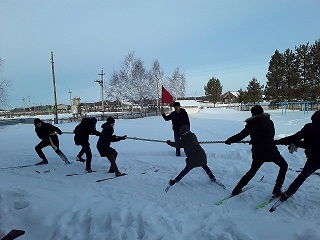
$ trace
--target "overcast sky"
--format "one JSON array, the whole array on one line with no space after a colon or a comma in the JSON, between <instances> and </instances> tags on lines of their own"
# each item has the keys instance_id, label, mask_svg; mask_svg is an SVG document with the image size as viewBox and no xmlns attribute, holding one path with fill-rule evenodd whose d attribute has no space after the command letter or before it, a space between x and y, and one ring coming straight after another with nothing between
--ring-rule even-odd
<instances>
[{"instance_id":1,"label":"overcast sky","mask_svg":"<svg viewBox=\"0 0 320 240\"><path fill-rule=\"evenodd\" d=\"M99 0L0 0L0 57L3 61L0 76L11 82L11 86L8 90L8 108L22 107L24 98L27 104L54 104L50 53L54 52L56 82L58 103L69 104L70 92L72 97L80 97L82 102L100 101L100 85L94 81L100 78L99 74L103 67L105 74L104 78L107 83L113 70L118 70L123 59L129 52L134 51L136 57L144 61L146 69L150 69L153 59L157 59L166 75L171 75L177 67L186 75L187 85L187 96L204 96L204 86L212 76L218 78L223 86L223 92L245 89L252 78L256 77L261 84L265 84L265 77L270 59L276 49L282 52L308 42L312 44L320 38L319 28L320 24L320 0L314 0L259 0L199 0L195 1L187 0L131 0Z\"/></svg>"}]
</instances>

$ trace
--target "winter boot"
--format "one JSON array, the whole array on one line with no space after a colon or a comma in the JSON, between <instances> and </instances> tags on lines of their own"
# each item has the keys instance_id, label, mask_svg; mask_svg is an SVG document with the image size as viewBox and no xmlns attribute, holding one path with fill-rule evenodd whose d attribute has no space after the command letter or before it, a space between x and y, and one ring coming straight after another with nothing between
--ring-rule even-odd
<instances>
[{"instance_id":1,"label":"winter boot","mask_svg":"<svg viewBox=\"0 0 320 240\"><path fill-rule=\"evenodd\" d=\"M174 180L170 180L169 182L170 186L173 186L176 182L175 178Z\"/></svg>"},{"instance_id":2,"label":"winter boot","mask_svg":"<svg viewBox=\"0 0 320 240\"><path fill-rule=\"evenodd\" d=\"M127 175L126 174L119 172L117 172L115 173L116 177L121 176Z\"/></svg>"},{"instance_id":3,"label":"winter boot","mask_svg":"<svg viewBox=\"0 0 320 240\"><path fill-rule=\"evenodd\" d=\"M281 190L282 186L282 184L275 183L277 184L276 185L275 184L272 194L276 196L280 196L282 194Z\"/></svg>"},{"instance_id":4,"label":"winter boot","mask_svg":"<svg viewBox=\"0 0 320 240\"><path fill-rule=\"evenodd\" d=\"M94 172L91 168L86 168L87 173L91 173Z\"/></svg>"},{"instance_id":5,"label":"winter boot","mask_svg":"<svg viewBox=\"0 0 320 240\"><path fill-rule=\"evenodd\" d=\"M77 161L84 163L85 162L85 158L84 160L79 154L76 158L76 162Z\"/></svg>"},{"instance_id":6,"label":"winter boot","mask_svg":"<svg viewBox=\"0 0 320 240\"><path fill-rule=\"evenodd\" d=\"M114 173L115 172L111 166L109 169L109 173Z\"/></svg>"},{"instance_id":7,"label":"winter boot","mask_svg":"<svg viewBox=\"0 0 320 240\"><path fill-rule=\"evenodd\" d=\"M39 165L48 164L48 162L46 158L45 158L40 162L39 162L34 165Z\"/></svg>"},{"instance_id":8,"label":"winter boot","mask_svg":"<svg viewBox=\"0 0 320 240\"><path fill-rule=\"evenodd\" d=\"M208 175L209 177L212 182L215 182L216 180L216 179L212 172L209 174Z\"/></svg>"},{"instance_id":9,"label":"winter boot","mask_svg":"<svg viewBox=\"0 0 320 240\"><path fill-rule=\"evenodd\" d=\"M292 196L292 195L286 192L282 192L284 193L281 193L280 198L281 202L284 202L285 201Z\"/></svg>"},{"instance_id":10,"label":"winter boot","mask_svg":"<svg viewBox=\"0 0 320 240\"><path fill-rule=\"evenodd\" d=\"M241 193L242 192L242 188L236 186L233 190L231 194L233 196L235 196Z\"/></svg>"}]
</instances>

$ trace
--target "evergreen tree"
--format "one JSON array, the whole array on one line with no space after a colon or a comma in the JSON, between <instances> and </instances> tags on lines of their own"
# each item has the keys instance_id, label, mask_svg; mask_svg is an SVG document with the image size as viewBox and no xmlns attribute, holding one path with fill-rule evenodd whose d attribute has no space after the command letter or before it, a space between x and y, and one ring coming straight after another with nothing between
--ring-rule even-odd
<instances>
[{"instance_id":1,"label":"evergreen tree","mask_svg":"<svg viewBox=\"0 0 320 240\"><path fill-rule=\"evenodd\" d=\"M313 83L312 74L311 58L310 51L311 47L310 49L309 43L301 45L295 49L296 55L296 64L299 77L298 89L299 95L298 99L303 100L310 100L312 99L311 92L311 87Z\"/></svg>"},{"instance_id":2,"label":"evergreen tree","mask_svg":"<svg viewBox=\"0 0 320 240\"><path fill-rule=\"evenodd\" d=\"M268 72L266 76L267 80L265 91L266 99L271 100L273 100L277 102L282 101L284 96L283 88L284 82L284 60L282 54L277 50L276 50L269 63L269 65Z\"/></svg>"},{"instance_id":3,"label":"evergreen tree","mask_svg":"<svg viewBox=\"0 0 320 240\"><path fill-rule=\"evenodd\" d=\"M263 88L264 86L260 84L256 78L254 76L251 81L249 83L247 87L247 91L246 97L248 102L250 102L254 104L262 101Z\"/></svg>"},{"instance_id":4,"label":"evergreen tree","mask_svg":"<svg viewBox=\"0 0 320 240\"><path fill-rule=\"evenodd\" d=\"M312 95L313 100L319 100L320 96L320 40L317 40L314 45L311 46L311 53L310 51L311 58L312 76L312 78L313 80L311 89Z\"/></svg>"},{"instance_id":5,"label":"evergreen tree","mask_svg":"<svg viewBox=\"0 0 320 240\"><path fill-rule=\"evenodd\" d=\"M298 72L298 68L295 60L296 58L295 54L289 49L288 49L284 52L283 56L284 62L284 81L282 86L283 88L282 93L283 91L284 96L283 100L290 101L292 101L299 98L298 95L299 76Z\"/></svg>"},{"instance_id":6,"label":"evergreen tree","mask_svg":"<svg viewBox=\"0 0 320 240\"><path fill-rule=\"evenodd\" d=\"M219 79L217 78L212 77L208 82L206 86L204 86L205 95L208 97L209 101L213 102L215 107L216 101L217 103L220 99L222 92L222 86Z\"/></svg>"}]
</instances>

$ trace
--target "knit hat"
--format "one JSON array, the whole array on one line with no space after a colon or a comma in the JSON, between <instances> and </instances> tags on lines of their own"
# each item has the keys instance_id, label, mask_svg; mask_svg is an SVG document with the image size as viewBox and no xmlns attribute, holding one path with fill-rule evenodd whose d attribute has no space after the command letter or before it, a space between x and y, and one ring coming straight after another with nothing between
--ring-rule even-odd
<instances>
[{"instance_id":1,"label":"knit hat","mask_svg":"<svg viewBox=\"0 0 320 240\"><path fill-rule=\"evenodd\" d=\"M34 125L36 125L38 123L42 122L39 118L35 118L34 121Z\"/></svg>"},{"instance_id":2,"label":"knit hat","mask_svg":"<svg viewBox=\"0 0 320 240\"><path fill-rule=\"evenodd\" d=\"M107 118L107 123L112 124L116 123L115 122L115 119L111 116Z\"/></svg>"},{"instance_id":3,"label":"knit hat","mask_svg":"<svg viewBox=\"0 0 320 240\"><path fill-rule=\"evenodd\" d=\"M190 129L188 125L184 125L182 126L181 127L179 133L180 136L190 131Z\"/></svg>"},{"instance_id":4,"label":"knit hat","mask_svg":"<svg viewBox=\"0 0 320 240\"><path fill-rule=\"evenodd\" d=\"M180 102L174 102L173 105L173 107L178 106L180 107Z\"/></svg>"},{"instance_id":5,"label":"knit hat","mask_svg":"<svg viewBox=\"0 0 320 240\"><path fill-rule=\"evenodd\" d=\"M312 122L316 123L320 123L320 110L319 110L315 111L315 112L311 117Z\"/></svg>"},{"instance_id":6,"label":"knit hat","mask_svg":"<svg viewBox=\"0 0 320 240\"><path fill-rule=\"evenodd\" d=\"M264 112L262 107L260 105L256 105L252 107L251 110L252 115L254 116L262 114Z\"/></svg>"}]
</instances>

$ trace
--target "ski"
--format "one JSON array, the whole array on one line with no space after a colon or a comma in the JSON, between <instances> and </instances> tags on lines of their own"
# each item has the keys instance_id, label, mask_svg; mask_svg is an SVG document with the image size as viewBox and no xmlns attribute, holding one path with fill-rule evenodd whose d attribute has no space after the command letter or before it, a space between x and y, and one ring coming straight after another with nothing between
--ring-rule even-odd
<instances>
[{"instance_id":1,"label":"ski","mask_svg":"<svg viewBox=\"0 0 320 240\"><path fill-rule=\"evenodd\" d=\"M214 182L214 183L221 187L221 188L226 189L226 186L221 182L216 180L212 182Z\"/></svg>"},{"instance_id":2,"label":"ski","mask_svg":"<svg viewBox=\"0 0 320 240\"><path fill-rule=\"evenodd\" d=\"M274 195L270 197L269 197L263 202L255 207L257 208L255 209L259 209L264 207L269 204L269 203L273 201L279 197L281 196Z\"/></svg>"},{"instance_id":3,"label":"ski","mask_svg":"<svg viewBox=\"0 0 320 240\"><path fill-rule=\"evenodd\" d=\"M142 174L146 174L148 172L145 171L143 172L140 173ZM160 170L158 169L157 169L152 172L158 172Z\"/></svg>"},{"instance_id":4,"label":"ski","mask_svg":"<svg viewBox=\"0 0 320 240\"><path fill-rule=\"evenodd\" d=\"M12 240L17 238L25 234L25 231L23 230L18 230L14 229L12 230L8 233L8 234L4 236L1 240Z\"/></svg>"},{"instance_id":5,"label":"ski","mask_svg":"<svg viewBox=\"0 0 320 240\"><path fill-rule=\"evenodd\" d=\"M37 170L35 170L35 172L40 173L46 173L50 172L50 170L46 170L42 172L41 172ZM55 170L54 168L53 170Z\"/></svg>"},{"instance_id":6,"label":"ski","mask_svg":"<svg viewBox=\"0 0 320 240\"><path fill-rule=\"evenodd\" d=\"M169 190L171 186L169 181L168 184L165 189L166 194Z\"/></svg>"},{"instance_id":7,"label":"ski","mask_svg":"<svg viewBox=\"0 0 320 240\"><path fill-rule=\"evenodd\" d=\"M111 177L102 179L96 180L96 182L100 182L109 180L119 177L128 175L125 173L121 174L123 175Z\"/></svg>"},{"instance_id":8,"label":"ski","mask_svg":"<svg viewBox=\"0 0 320 240\"><path fill-rule=\"evenodd\" d=\"M34 164L30 165L22 165L18 166L6 167L0 168L1 169L9 169L20 168L24 168L28 167L35 166Z\"/></svg>"},{"instance_id":9,"label":"ski","mask_svg":"<svg viewBox=\"0 0 320 240\"><path fill-rule=\"evenodd\" d=\"M279 198L279 200L277 200L274 204L269 210L269 212L274 212L281 203L283 203L283 200L282 202Z\"/></svg>"},{"instance_id":10,"label":"ski","mask_svg":"<svg viewBox=\"0 0 320 240\"><path fill-rule=\"evenodd\" d=\"M83 175L93 173L98 171L92 170L94 171L83 173L74 173L68 174L65 176L70 176Z\"/></svg>"},{"instance_id":11,"label":"ski","mask_svg":"<svg viewBox=\"0 0 320 240\"><path fill-rule=\"evenodd\" d=\"M237 195L233 195L231 194L220 200L215 203L215 205L219 205L221 204L226 200L231 198L235 196L237 196L245 192L254 187L254 185L250 185L252 186L245 187L241 190L243 191Z\"/></svg>"}]
</instances>

